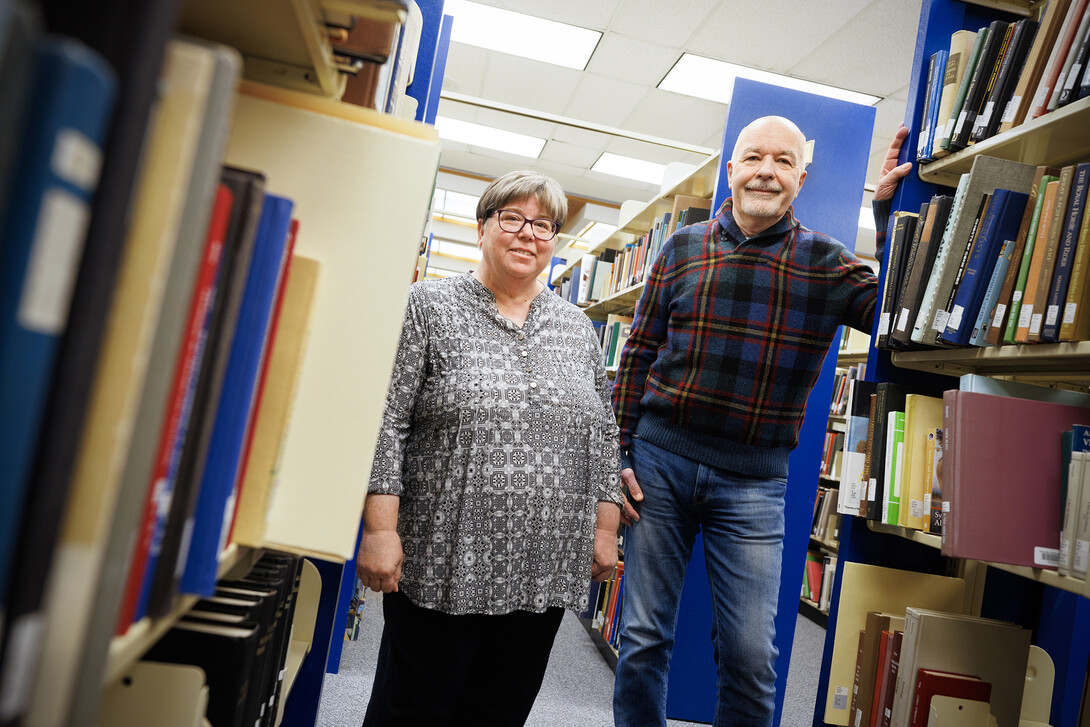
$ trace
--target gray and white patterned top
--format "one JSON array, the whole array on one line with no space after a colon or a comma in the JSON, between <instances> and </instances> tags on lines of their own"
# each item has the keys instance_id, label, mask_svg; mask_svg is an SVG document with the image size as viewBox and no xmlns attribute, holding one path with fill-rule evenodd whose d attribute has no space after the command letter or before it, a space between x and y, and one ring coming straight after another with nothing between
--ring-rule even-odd
<instances>
[{"instance_id":1,"label":"gray and white patterned top","mask_svg":"<svg viewBox=\"0 0 1090 727\"><path fill-rule=\"evenodd\" d=\"M369 492L400 495L398 528L405 556L399 588L417 605L453 614L501 614L516 610L539 612L556 605L578 611L586 609L598 500L621 503L616 426L599 345L590 321L576 307L545 290L534 299L522 329L499 313L492 292L469 273L455 277L412 285L370 478Z\"/></svg>"}]
</instances>

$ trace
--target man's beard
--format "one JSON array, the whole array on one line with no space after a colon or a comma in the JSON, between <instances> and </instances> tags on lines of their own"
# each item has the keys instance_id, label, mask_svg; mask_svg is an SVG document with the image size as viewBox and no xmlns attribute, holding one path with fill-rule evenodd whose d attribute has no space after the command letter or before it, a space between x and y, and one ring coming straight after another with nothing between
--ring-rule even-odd
<instances>
[{"instance_id":1,"label":"man's beard","mask_svg":"<svg viewBox=\"0 0 1090 727\"><path fill-rule=\"evenodd\" d=\"M758 218L777 217L781 216L779 197L767 199L762 197L745 194L740 201L739 209L743 213L749 216ZM774 191L778 194L782 194L782 189L766 189L762 191Z\"/></svg>"}]
</instances>

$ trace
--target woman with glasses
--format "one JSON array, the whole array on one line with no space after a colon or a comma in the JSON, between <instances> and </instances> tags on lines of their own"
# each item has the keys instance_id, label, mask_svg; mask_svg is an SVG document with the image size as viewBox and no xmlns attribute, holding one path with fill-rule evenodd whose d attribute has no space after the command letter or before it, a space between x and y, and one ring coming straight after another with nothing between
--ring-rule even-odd
<instances>
[{"instance_id":1,"label":"woman with glasses","mask_svg":"<svg viewBox=\"0 0 1090 727\"><path fill-rule=\"evenodd\" d=\"M365 585L383 593L384 626L375 679L364 725L523 725L537 695L564 610L586 609L589 579L604 580L614 568L621 498L618 474L617 431L599 345L591 323L579 309L550 292L537 278L551 262L555 238L567 216L567 201L557 182L536 172L512 172L493 181L480 198L476 212L482 263L469 274L412 285L370 480L356 570Z\"/></svg>"}]
</instances>

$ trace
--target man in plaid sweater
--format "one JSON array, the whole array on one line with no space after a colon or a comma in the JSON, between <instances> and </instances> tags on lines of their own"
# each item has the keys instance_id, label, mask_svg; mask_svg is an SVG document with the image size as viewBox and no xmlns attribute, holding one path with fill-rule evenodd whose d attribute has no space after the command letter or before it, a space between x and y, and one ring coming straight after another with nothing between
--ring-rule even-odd
<instances>
[{"instance_id":1,"label":"man in plaid sweater","mask_svg":"<svg viewBox=\"0 0 1090 727\"><path fill-rule=\"evenodd\" d=\"M790 208L804 182L804 136L794 123L779 116L755 120L740 133L727 168L731 194L712 220L679 229L667 242L649 273L621 359L613 396L622 453L622 479L626 487L625 593L614 697L616 727L664 725L667 672L685 570L697 531L702 532L713 605L713 641L718 671L717 727L771 725L775 701L774 625L780 578L788 456L797 444L807 399L840 324L870 332L877 296L877 279L868 267L836 240L802 226ZM906 131L901 129L890 148L875 199L888 199L910 164L895 165ZM877 205L880 253L888 208L888 202Z\"/></svg>"}]
</instances>

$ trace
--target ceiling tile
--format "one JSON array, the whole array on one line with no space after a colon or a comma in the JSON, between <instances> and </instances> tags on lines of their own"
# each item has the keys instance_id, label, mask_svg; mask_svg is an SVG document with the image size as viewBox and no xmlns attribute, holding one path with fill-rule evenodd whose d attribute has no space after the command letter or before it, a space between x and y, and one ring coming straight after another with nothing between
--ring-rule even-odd
<instances>
[{"instance_id":1,"label":"ceiling tile","mask_svg":"<svg viewBox=\"0 0 1090 727\"><path fill-rule=\"evenodd\" d=\"M625 128L662 138L703 146L710 136L714 136L717 140L713 148L718 148L720 136L725 122L727 111L726 105L677 93L651 89L642 101L625 121Z\"/></svg>"},{"instance_id":2,"label":"ceiling tile","mask_svg":"<svg viewBox=\"0 0 1090 727\"><path fill-rule=\"evenodd\" d=\"M909 81L915 45L915 31L919 21L921 0L875 0L844 26L827 37L823 42L791 69L791 75L884 97L905 86Z\"/></svg>"},{"instance_id":3,"label":"ceiling tile","mask_svg":"<svg viewBox=\"0 0 1090 727\"><path fill-rule=\"evenodd\" d=\"M587 75L579 71L489 50L484 81L480 95L491 100L524 108L555 114L562 113L581 77Z\"/></svg>"},{"instance_id":4,"label":"ceiling tile","mask_svg":"<svg viewBox=\"0 0 1090 727\"><path fill-rule=\"evenodd\" d=\"M715 0L687 0L683 2L664 3L659 0L626 0L609 25L609 29L623 35L667 46L682 47L694 34L719 2Z\"/></svg>"},{"instance_id":5,"label":"ceiling tile","mask_svg":"<svg viewBox=\"0 0 1090 727\"><path fill-rule=\"evenodd\" d=\"M612 32L607 32L599 43L586 68L588 72L615 79L653 87L657 85L680 56L680 50L675 47L668 47L625 36Z\"/></svg>"},{"instance_id":6,"label":"ceiling tile","mask_svg":"<svg viewBox=\"0 0 1090 727\"><path fill-rule=\"evenodd\" d=\"M586 168L594 164L600 154L600 150L569 144L553 140L547 143L540 156L540 160Z\"/></svg>"},{"instance_id":7,"label":"ceiling tile","mask_svg":"<svg viewBox=\"0 0 1090 727\"><path fill-rule=\"evenodd\" d=\"M617 8L623 4L621 0L594 0L590 3L585 0L551 0L547 3L543 3L539 0L472 0L482 4L500 7L525 14L596 30L605 29Z\"/></svg>"},{"instance_id":8,"label":"ceiling tile","mask_svg":"<svg viewBox=\"0 0 1090 727\"><path fill-rule=\"evenodd\" d=\"M451 43L443 78L442 90L455 92L471 96L481 96L483 92L483 87L490 51L460 43Z\"/></svg>"},{"instance_id":9,"label":"ceiling tile","mask_svg":"<svg viewBox=\"0 0 1090 727\"><path fill-rule=\"evenodd\" d=\"M715 11L686 44L687 52L751 67L785 73L829 36L858 14L871 0L767 0L752 2L748 0L724 0L717 4Z\"/></svg>"},{"instance_id":10,"label":"ceiling tile","mask_svg":"<svg viewBox=\"0 0 1090 727\"><path fill-rule=\"evenodd\" d=\"M570 117L618 128L623 122L642 101L648 90L646 86L628 83L589 73L583 73L582 78L562 113Z\"/></svg>"}]
</instances>

